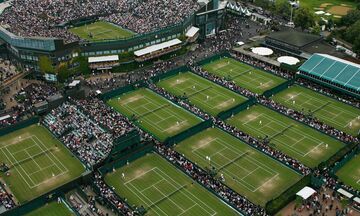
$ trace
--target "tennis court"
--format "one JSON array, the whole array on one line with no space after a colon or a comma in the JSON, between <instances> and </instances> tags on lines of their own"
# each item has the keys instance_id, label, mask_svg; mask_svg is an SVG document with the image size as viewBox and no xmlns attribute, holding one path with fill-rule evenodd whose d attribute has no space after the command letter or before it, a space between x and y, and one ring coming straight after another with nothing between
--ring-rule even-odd
<instances>
[{"instance_id":1,"label":"tennis court","mask_svg":"<svg viewBox=\"0 0 360 216\"><path fill-rule=\"evenodd\" d=\"M224 78L228 80L234 81L236 85L247 89L253 92L258 94L262 94L266 91L271 89L277 86L286 81L286 80L282 78L251 66L231 58L224 57L218 60L212 62L203 66L204 69L208 72Z\"/></svg>"},{"instance_id":2,"label":"tennis court","mask_svg":"<svg viewBox=\"0 0 360 216\"><path fill-rule=\"evenodd\" d=\"M124 29L119 26L117 26L114 24L103 21L99 21L90 24L72 28L69 31L83 39L85 39L91 41L99 40L112 39L117 39L126 38L130 37L134 35L134 33L128 30Z\"/></svg>"},{"instance_id":3,"label":"tennis court","mask_svg":"<svg viewBox=\"0 0 360 216\"><path fill-rule=\"evenodd\" d=\"M195 74L190 72L185 72L165 79L160 81L156 85L164 89L174 95L181 97L187 98L189 102L208 113L215 116L221 112L229 109L246 101L246 98L234 92L214 83Z\"/></svg>"},{"instance_id":4,"label":"tennis court","mask_svg":"<svg viewBox=\"0 0 360 216\"><path fill-rule=\"evenodd\" d=\"M358 154L355 156L349 161L339 170L338 170L336 174L342 182L360 191L360 155Z\"/></svg>"},{"instance_id":5,"label":"tennis court","mask_svg":"<svg viewBox=\"0 0 360 216\"><path fill-rule=\"evenodd\" d=\"M145 130L151 133L161 141L162 141L196 125L202 121L201 119L157 94L148 89L143 88L116 97L109 100L108 104L116 109L116 110L134 120Z\"/></svg>"},{"instance_id":6,"label":"tennis court","mask_svg":"<svg viewBox=\"0 0 360 216\"><path fill-rule=\"evenodd\" d=\"M253 136L261 139L265 138L270 141L270 145L288 155L300 161L306 165L312 168L316 166L323 161L324 161L341 149L345 144L312 128L289 118L277 112L260 105L256 105L249 108L249 109L242 112L227 120L228 123Z\"/></svg>"},{"instance_id":7,"label":"tennis court","mask_svg":"<svg viewBox=\"0 0 360 216\"><path fill-rule=\"evenodd\" d=\"M5 163L9 168L9 176L2 172L1 175L17 199L23 203L39 196L44 193L49 191L81 175L85 170L84 166L57 140L43 126L33 125L6 135L0 138L0 163Z\"/></svg>"},{"instance_id":8,"label":"tennis court","mask_svg":"<svg viewBox=\"0 0 360 216\"><path fill-rule=\"evenodd\" d=\"M295 85L275 95L272 99L290 108L310 114L319 119L325 123L349 134L355 136L359 133L360 127L360 109L356 108L352 106L341 102L337 100L321 94L304 87L297 85Z\"/></svg>"},{"instance_id":9,"label":"tennis court","mask_svg":"<svg viewBox=\"0 0 360 216\"><path fill-rule=\"evenodd\" d=\"M26 216L75 216L76 214L62 202L58 203L57 201L53 201L35 210L30 212L31 213L26 214Z\"/></svg>"},{"instance_id":10,"label":"tennis court","mask_svg":"<svg viewBox=\"0 0 360 216\"><path fill-rule=\"evenodd\" d=\"M147 215L194 215L198 216L205 215L237 215L237 213L204 188L196 183L189 177L184 174L160 156L153 153L142 157L119 169L114 172L110 173L105 176L105 182L109 185L113 187L117 194L122 197L126 197L128 201L131 205L144 206L147 211Z\"/></svg>"},{"instance_id":11,"label":"tennis court","mask_svg":"<svg viewBox=\"0 0 360 216\"><path fill-rule=\"evenodd\" d=\"M276 197L301 178L301 175L284 165L249 146L231 135L217 128L210 128L185 140L177 145L175 149L202 167L208 169L214 167L219 178L223 174L225 181L224 183L256 204L264 206L270 200Z\"/></svg>"}]
</instances>

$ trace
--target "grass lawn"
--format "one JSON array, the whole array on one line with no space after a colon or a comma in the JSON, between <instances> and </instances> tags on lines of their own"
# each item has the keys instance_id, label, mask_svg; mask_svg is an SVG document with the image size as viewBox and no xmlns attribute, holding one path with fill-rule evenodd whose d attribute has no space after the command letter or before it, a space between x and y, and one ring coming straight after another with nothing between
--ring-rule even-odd
<instances>
[{"instance_id":1,"label":"grass lawn","mask_svg":"<svg viewBox=\"0 0 360 216\"><path fill-rule=\"evenodd\" d=\"M55 201L52 202L47 204L35 210L30 212L31 213L26 214L26 216L75 216L76 214L71 210L63 203L58 203Z\"/></svg>"},{"instance_id":2,"label":"grass lawn","mask_svg":"<svg viewBox=\"0 0 360 216\"><path fill-rule=\"evenodd\" d=\"M185 72L165 79L157 83L158 86L163 88L174 95L178 96L182 96L188 98L190 103L191 103L208 113L215 116L221 112L229 109L246 101L246 98L234 92L212 82L193 73L189 72Z\"/></svg>"},{"instance_id":3,"label":"grass lawn","mask_svg":"<svg viewBox=\"0 0 360 216\"><path fill-rule=\"evenodd\" d=\"M208 72L224 78L230 80L234 81L236 85L247 89L253 92L258 94L262 94L266 91L271 89L286 81L286 80L282 78L251 66L231 58L225 58L220 59L205 65L202 67Z\"/></svg>"},{"instance_id":4,"label":"grass lawn","mask_svg":"<svg viewBox=\"0 0 360 216\"><path fill-rule=\"evenodd\" d=\"M360 129L360 109L354 107L341 102L337 100L298 85L295 85L275 95L272 99L292 109L300 111L304 111L306 113L310 113L325 123L333 127L350 134L355 136L359 133Z\"/></svg>"},{"instance_id":5,"label":"grass lawn","mask_svg":"<svg viewBox=\"0 0 360 216\"><path fill-rule=\"evenodd\" d=\"M85 171L85 168L78 159L57 140L44 126L32 125L23 129L15 131L0 138L0 157L1 163L6 163L10 168L10 176L7 176L3 173L0 174L2 178L10 188L11 191L19 202L22 203L29 201L78 177Z\"/></svg>"},{"instance_id":6,"label":"grass lawn","mask_svg":"<svg viewBox=\"0 0 360 216\"><path fill-rule=\"evenodd\" d=\"M309 8L310 10L314 12L319 10L323 10L324 12L328 12L334 15L342 16L347 13L344 14L344 9L349 8L353 9L357 7L355 1L343 0L303 0L301 1L300 2L300 6ZM324 17L328 19L330 17L325 16Z\"/></svg>"},{"instance_id":7,"label":"grass lawn","mask_svg":"<svg viewBox=\"0 0 360 216\"><path fill-rule=\"evenodd\" d=\"M355 156L342 167L336 174L339 178L341 181L350 186L351 186L359 191L360 191L360 156L359 154Z\"/></svg>"},{"instance_id":8,"label":"grass lawn","mask_svg":"<svg viewBox=\"0 0 360 216\"><path fill-rule=\"evenodd\" d=\"M256 150L229 134L217 128L210 128L185 140L177 145L175 149L202 167L209 169L209 166L214 167L219 177L223 173L227 185L253 202L259 205L264 206L270 200L276 197L301 178L301 175L277 161ZM205 158L210 156L210 162Z\"/></svg>"},{"instance_id":9,"label":"grass lawn","mask_svg":"<svg viewBox=\"0 0 360 216\"><path fill-rule=\"evenodd\" d=\"M161 141L180 133L201 122L201 119L157 94L148 89L142 88L113 98L108 101L108 104L131 119L135 119L138 124L145 130L151 133Z\"/></svg>"},{"instance_id":10,"label":"grass lawn","mask_svg":"<svg viewBox=\"0 0 360 216\"><path fill-rule=\"evenodd\" d=\"M239 215L234 210L229 207L214 195L177 169L159 155L152 153L138 159L123 167L118 169L114 172L110 173L105 176L105 182L113 187L118 195L126 198L131 205L143 206L148 210L147 215L192 215L196 216L207 215ZM124 172L125 178L121 177Z\"/></svg>"},{"instance_id":11,"label":"grass lawn","mask_svg":"<svg viewBox=\"0 0 360 216\"><path fill-rule=\"evenodd\" d=\"M78 27L71 28L70 31L71 32L76 35L83 39L91 41L99 40L114 39L128 38L134 35L134 33L128 30L124 29L119 26L117 26L114 24L102 21L98 21L87 25L85 25Z\"/></svg>"},{"instance_id":12,"label":"grass lawn","mask_svg":"<svg viewBox=\"0 0 360 216\"><path fill-rule=\"evenodd\" d=\"M260 105L255 105L227 120L228 123L255 137L264 138L267 136L270 141L270 145L288 155L300 161L311 168L315 167L321 162L326 160L344 146L345 144L335 139L316 130L283 115L277 112Z\"/></svg>"}]
</instances>

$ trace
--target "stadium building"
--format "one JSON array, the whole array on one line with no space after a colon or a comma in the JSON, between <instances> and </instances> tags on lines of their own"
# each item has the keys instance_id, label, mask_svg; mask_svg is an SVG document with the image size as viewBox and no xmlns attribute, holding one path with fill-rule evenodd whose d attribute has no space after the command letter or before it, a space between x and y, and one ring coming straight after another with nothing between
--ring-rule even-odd
<instances>
[{"instance_id":1,"label":"stadium building","mask_svg":"<svg viewBox=\"0 0 360 216\"><path fill-rule=\"evenodd\" d=\"M314 54L303 64L299 68L299 76L300 76L329 87L346 93L355 97L360 98L360 65L332 56L324 54Z\"/></svg>"},{"instance_id":2,"label":"stadium building","mask_svg":"<svg viewBox=\"0 0 360 216\"><path fill-rule=\"evenodd\" d=\"M194 42L198 38L203 38L210 34L214 34L220 27L225 11L225 5L215 0L199 0L197 3L200 9L195 12L178 23L148 32L135 34L129 31L125 37L98 39L95 31L86 34L77 41L66 41L61 38L45 37L31 37L21 36L9 31L10 27L5 25L0 25L0 49L5 50L8 58L16 60L21 67L34 69L35 71L39 71L39 60L41 56L45 56L49 58L53 67L57 66L61 62L68 62L77 57L82 56L86 58L90 57L99 56L117 55L127 53L131 54L135 51L146 49L157 50L156 54L148 52L146 57L142 58L137 57L137 60L160 56L175 50L190 42ZM100 16L92 16L68 21L56 27L68 30L73 33L79 28L90 29L92 24L98 22ZM157 49L156 45L169 43L176 38L181 41L174 50L168 47ZM12 7L11 2L9 5L6 1L1 4L4 9L2 13ZM124 32L128 30L107 21L105 25L112 25ZM104 36L108 36L109 32L105 32Z\"/></svg>"}]
</instances>

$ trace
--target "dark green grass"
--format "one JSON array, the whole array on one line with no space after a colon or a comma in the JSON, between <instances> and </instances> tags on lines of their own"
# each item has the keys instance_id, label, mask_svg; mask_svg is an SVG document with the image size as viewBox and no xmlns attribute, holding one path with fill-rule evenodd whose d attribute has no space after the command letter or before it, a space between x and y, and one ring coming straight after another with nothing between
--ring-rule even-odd
<instances>
[{"instance_id":1,"label":"dark green grass","mask_svg":"<svg viewBox=\"0 0 360 216\"><path fill-rule=\"evenodd\" d=\"M306 88L302 87L298 85L295 85L275 95L272 99L292 109L309 113L316 117L325 123L345 132L355 136L357 135L360 129L360 109L354 107L341 102Z\"/></svg>"},{"instance_id":2,"label":"dark green grass","mask_svg":"<svg viewBox=\"0 0 360 216\"><path fill-rule=\"evenodd\" d=\"M286 80L280 77L271 74L267 72L263 71L241 62L231 58L223 58L205 65L202 67L209 72L221 77L225 78L225 79L234 81L236 85L247 89L253 92L258 94L262 94L266 91L271 89L277 86L286 81Z\"/></svg>"},{"instance_id":3,"label":"dark green grass","mask_svg":"<svg viewBox=\"0 0 360 216\"><path fill-rule=\"evenodd\" d=\"M52 202L47 204L35 210L30 212L31 213L26 214L26 216L71 216L76 215L63 203L58 203L54 201Z\"/></svg>"},{"instance_id":4,"label":"dark green grass","mask_svg":"<svg viewBox=\"0 0 360 216\"><path fill-rule=\"evenodd\" d=\"M106 22L102 21L99 21L91 24L78 27L73 27L75 28L70 29L70 32L79 36L80 38L85 39L91 41L97 40L116 39L126 38L130 37L134 35L134 33L128 30L122 28L111 23ZM92 35L92 37L89 36Z\"/></svg>"},{"instance_id":5,"label":"dark green grass","mask_svg":"<svg viewBox=\"0 0 360 216\"><path fill-rule=\"evenodd\" d=\"M171 137L201 122L201 119L182 108L177 106L166 99L148 89L143 88L135 91L118 96L109 100L108 104L131 119L135 117L136 121L142 128L151 133L161 141L163 141L167 138Z\"/></svg>"},{"instance_id":6,"label":"dark green grass","mask_svg":"<svg viewBox=\"0 0 360 216\"><path fill-rule=\"evenodd\" d=\"M82 174L86 169L75 156L69 151L46 129L43 126L33 125L23 129L15 131L0 138L0 160L10 166L10 177L1 172L1 177L7 184L18 201L21 203L31 200L57 187L74 179Z\"/></svg>"},{"instance_id":7,"label":"dark green grass","mask_svg":"<svg viewBox=\"0 0 360 216\"><path fill-rule=\"evenodd\" d=\"M130 163L130 164L118 169L114 172L110 173L105 176L105 180L109 185L113 186L118 195L126 198L130 205L143 206L148 210L147 215L181 215L192 215L196 216L207 215L237 215L235 211L227 206L214 195L188 177L165 160L156 154L149 154L145 156ZM121 177L124 172L125 178Z\"/></svg>"},{"instance_id":8,"label":"dark green grass","mask_svg":"<svg viewBox=\"0 0 360 216\"><path fill-rule=\"evenodd\" d=\"M235 106L246 101L246 98L234 92L212 82L197 75L190 72L186 72L164 79L157 83L158 86L173 94L177 96L183 96L188 98L190 103L195 105L206 112L214 116Z\"/></svg>"},{"instance_id":9,"label":"dark green grass","mask_svg":"<svg viewBox=\"0 0 360 216\"><path fill-rule=\"evenodd\" d=\"M199 165L204 168L215 167L217 171L218 176L224 175L225 182L228 186L249 199L256 204L264 206L270 200L276 197L300 179L301 175L277 161L252 148L236 138L217 128L210 128L185 140L177 145L175 149ZM210 156L210 161L205 158Z\"/></svg>"},{"instance_id":10,"label":"dark green grass","mask_svg":"<svg viewBox=\"0 0 360 216\"><path fill-rule=\"evenodd\" d=\"M360 156L359 154L355 156L342 167L336 174L342 182L360 191Z\"/></svg>"},{"instance_id":11,"label":"dark green grass","mask_svg":"<svg viewBox=\"0 0 360 216\"><path fill-rule=\"evenodd\" d=\"M267 135L270 140L270 145L288 155L300 161L306 165L312 168L316 166L321 162L326 160L344 146L344 143L339 141L316 130L289 118L277 112L260 105L250 107L250 109L242 112L227 120L228 123L255 137L263 138Z\"/></svg>"}]
</instances>

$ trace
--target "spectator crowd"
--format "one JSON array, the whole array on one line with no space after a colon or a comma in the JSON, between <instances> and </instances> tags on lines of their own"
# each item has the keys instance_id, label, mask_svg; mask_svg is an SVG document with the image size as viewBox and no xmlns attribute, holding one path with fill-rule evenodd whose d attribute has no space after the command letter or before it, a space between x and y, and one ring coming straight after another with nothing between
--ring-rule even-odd
<instances>
[{"instance_id":1,"label":"spectator crowd","mask_svg":"<svg viewBox=\"0 0 360 216\"><path fill-rule=\"evenodd\" d=\"M0 24L16 35L27 37L38 37L61 38L67 43L81 40L77 36L68 31L67 23L71 21L87 17L99 17L99 19L111 22L135 32L140 33L144 33L149 32L175 24L179 23L191 15L200 8L199 4L193 0L174 0L170 1L162 0L153 0L143 1L139 0L129 1L124 0L114 1L107 0L101 1L91 0L85 1L63 0L14 0L10 2L11 6L4 11L0 17Z\"/></svg>"}]
</instances>

